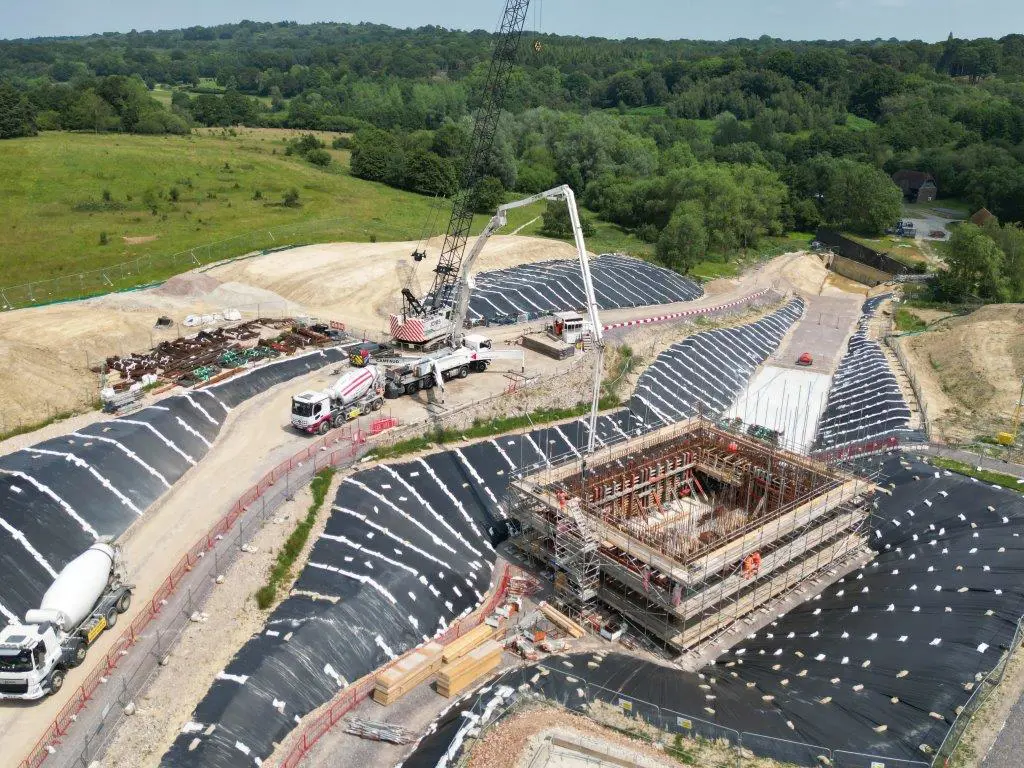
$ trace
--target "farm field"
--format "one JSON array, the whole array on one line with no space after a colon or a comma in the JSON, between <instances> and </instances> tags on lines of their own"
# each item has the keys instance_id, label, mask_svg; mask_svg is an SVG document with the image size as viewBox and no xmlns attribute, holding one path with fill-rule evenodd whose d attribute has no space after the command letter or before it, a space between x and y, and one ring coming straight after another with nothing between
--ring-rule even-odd
<instances>
[{"instance_id":1,"label":"farm field","mask_svg":"<svg viewBox=\"0 0 1024 768\"><path fill-rule=\"evenodd\" d=\"M286 129L205 129L184 137L54 132L4 142L0 149L0 173L6 181L0 195L7 246L0 255L0 287L67 277L56 294L36 297L36 301L74 297L163 279L201 263L286 244L349 241L418 241L431 215L433 199L349 176L347 150L330 150L334 162L323 170L296 156L285 155L285 143L300 132ZM609 224L600 223L587 244L592 252L617 250L648 256L653 248ZM135 271L112 270L101 286L76 288L76 273L110 267L141 257L153 257ZM532 222L522 234L537 234L542 204L512 212L507 232ZM444 208L434 219L434 233L443 232L448 220ZM298 204L286 205L283 198L291 190L298 191ZM175 260L169 256L196 248L195 260L187 253ZM486 217L478 216L475 229L481 229ZM334 134L320 134L328 142Z\"/></svg>"}]
</instances>

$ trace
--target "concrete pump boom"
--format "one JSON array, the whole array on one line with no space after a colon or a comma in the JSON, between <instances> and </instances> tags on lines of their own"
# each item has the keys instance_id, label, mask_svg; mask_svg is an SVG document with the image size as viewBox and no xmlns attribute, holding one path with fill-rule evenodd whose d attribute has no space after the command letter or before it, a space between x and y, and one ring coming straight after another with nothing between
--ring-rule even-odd
<instances>
[{"instance_id":1,"label":"concrete pump boom","mask_svg":"<svg viewBox=\"0 0 1024 768\"><path fill-rule=\"evenodd\" d=\"M592 390L591 408L589 424L587 455L595 451L596 426L604 358L604 344L603 333L575 196L573 190L566 184L516 201L501 205L477 238L469 254L462 262L458 281L454 288L454 307L451 315L452 331L452 345L457 348L462 344L466 316L468 312L470 293L470 275L473 265L491 236L506 224L508 211L529 205L541 200L566 201L581 271L588 316L591 325L596 354Z\"/></svg>"}]
</instances>

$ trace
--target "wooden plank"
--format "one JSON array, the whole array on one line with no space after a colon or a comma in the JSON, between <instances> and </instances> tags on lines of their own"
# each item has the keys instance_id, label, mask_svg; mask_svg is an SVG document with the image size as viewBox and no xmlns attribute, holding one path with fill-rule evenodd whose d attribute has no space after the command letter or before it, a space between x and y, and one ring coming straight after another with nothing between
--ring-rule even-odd
<instances>
[{"instance_id":1,"label":"wooden plank","mask_svg":"<svg viewBox=\"0 0 1024 768\"><path fill-rule=\"evenodd\" d=\"M481 624L463 636L455 640L445 647L442 657L443 663L448 664L463 656L486 641L491 640L495 632L493 628L485 624Z\"/></svg>"},{"instance_id":2,"label":"wooden plank","mask_svg":"<svg viewBox=\"0 0 1024 768\"><path fill-rule=\"evenodd\" d=\"M437 692L447 697L457 695L468 688L476 681L499 666L503 651L501 644L493 640L489 640L465 655L449 664L443 665L437 677Z\"/></svg>"},{"instance_id":3,"label":"wooden plank","mask_svg":"<svg viewBox=\"0 0 1024 768\"><path fill-rule=\"evenodd\" d=\"M400 698L438 671L441 665L444 648L440 643L432 642L415 652L404 656L378 676L373 693L373 700L380 704L388 705Z\"/></svg>"},{"instance_id":4,"label":"wooden plank","mask_svg":"<svg viewBox=\"0 0 1024 768\"><path fill-rule=\"evenodd\" d=\"M586 633L585 629L567 616L544 601L538 605L538 609L550 620L573 637L578 639L583 637Z\"/></svg>"}]
</instances>

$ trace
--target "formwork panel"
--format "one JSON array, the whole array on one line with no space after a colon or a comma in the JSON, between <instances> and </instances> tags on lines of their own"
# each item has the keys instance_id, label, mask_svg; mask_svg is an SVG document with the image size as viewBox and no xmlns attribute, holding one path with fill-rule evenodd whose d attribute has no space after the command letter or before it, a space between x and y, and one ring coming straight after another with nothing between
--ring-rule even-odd
<instances>
[{"instance_id":1,"label":"formwork panel","mask_svg":"<svg viewBox=\"0 0 1024 768\"><path fill-rule=\"evenodd\" d=\"M533 556L545 546L557 570L564 602L581 610L596 599L623 613L653 636L682 652L707 642L744 617L794 588L812 574L818 579L836 562L862 551L862 529L874 484L825 464L718 426L700 416L590 455L585 465L576 459L512 479L510 512L529 541Z\"/></svg>"}]
</instances>

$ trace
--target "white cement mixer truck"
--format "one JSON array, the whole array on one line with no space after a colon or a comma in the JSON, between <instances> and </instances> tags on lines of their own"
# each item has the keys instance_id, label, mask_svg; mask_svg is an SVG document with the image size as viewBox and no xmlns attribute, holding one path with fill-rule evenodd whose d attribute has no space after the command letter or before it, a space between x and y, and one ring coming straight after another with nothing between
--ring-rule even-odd
<instances>
[{"instance_id":1,"label":"white cement mixer truck","mask_svg":"<svg viewBox=\"0 0 1024 768\"><path fill-rule=\"evenodd\" d=\"M303 392L292 397L291 422L294 427L305 432L323 434L330 429L370 411L377 411L383 404L385 379L381 369L373 364L363 368L351 371L341 376L337 382L327 390Z\"/></svg>"},{"instance_id":2,"label":"white cement mixer truck","mask_svg":"<svg viewBox=\"0 0 1024 768\"><path fill-rule=\"evenodd\" d=\"M125 581L125 572L119 548L105 543L97 543L66 565L43 596L39 608L26 611L24 624L11 624L0 630L0 699L37 699L61 689L68 669L79 665L84 661L88 649L106 629L113 627L130 605L133 586Z\"/></svg>"}]
</instances>

